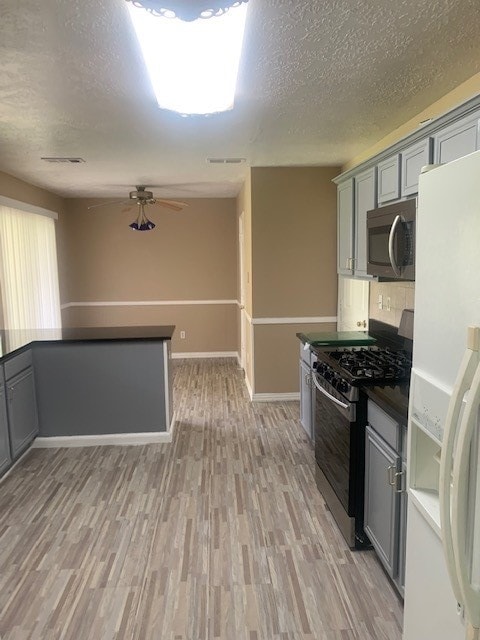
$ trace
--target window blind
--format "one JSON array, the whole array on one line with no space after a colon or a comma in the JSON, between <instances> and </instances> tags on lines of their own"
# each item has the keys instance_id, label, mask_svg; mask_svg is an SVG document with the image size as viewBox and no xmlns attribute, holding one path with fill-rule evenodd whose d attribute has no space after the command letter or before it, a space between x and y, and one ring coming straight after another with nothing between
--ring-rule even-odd
<instances>
[{"instance_id":1,"label":"window blind","mask_svg":"<svg viewBox=\"0 0 480 640\"><path fill-rule=\"evenodd\" d=\"M25 343L25 333L31 330L61 327L61 316L59 294L57 258L54 220L48 217L27 212L5 206L0 206L0 271L4 329L17 331L24 336L19 340Z\"/></svg>"}]
</instances>

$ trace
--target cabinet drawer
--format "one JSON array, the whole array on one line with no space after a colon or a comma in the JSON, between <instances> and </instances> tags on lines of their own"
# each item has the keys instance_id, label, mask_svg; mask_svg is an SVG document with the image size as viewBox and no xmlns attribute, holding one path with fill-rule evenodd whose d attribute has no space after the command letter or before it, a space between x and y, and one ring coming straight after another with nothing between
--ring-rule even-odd
<instances>
[{"instance_id":1,"label":"cabinet drawer","mask_svg":"<svg viewBox=\"0 0 480 640\"><path fill-rule=\"evenodd\" d=\"M401 450L401 436L400 425L378 406L373 401L369 400L368 403L368 422L373 428L385 441L391 448L397 452Z\"/></svg>"},{"instance_id":2,"label":"cabinet drawer","mask_svg":"<svg viewBox=\"0 0 480 640\"><path fill-rule=\"evenodd\" d=\"M31 349L30 349L20 354L15 356L8 360L4 364L5 378L7 381L18 374L22 371L32 366L32 353Z\"/></svg>"}]
</instances>

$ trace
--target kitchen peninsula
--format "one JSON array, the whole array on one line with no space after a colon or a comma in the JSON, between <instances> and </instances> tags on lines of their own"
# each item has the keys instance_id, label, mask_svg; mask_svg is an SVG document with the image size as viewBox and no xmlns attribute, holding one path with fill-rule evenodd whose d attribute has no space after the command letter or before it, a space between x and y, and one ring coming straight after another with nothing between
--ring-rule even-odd
<instances>
[{"instance_id":1,"label":"kitchen peninsula","mask_svg":"<svg viewBox=\"0 0 480 640\"><path fill-rule=\"evenodd\" d=\"M175 326L129 326L123 327L92 327L43 330L24 332L2 330L2 356L0 360L0 472L5 471L35 438L35 446L76 446L111 443L138 443L170 440L173 419L170 359L170 345Z\"/></svg>"}]
</instances>

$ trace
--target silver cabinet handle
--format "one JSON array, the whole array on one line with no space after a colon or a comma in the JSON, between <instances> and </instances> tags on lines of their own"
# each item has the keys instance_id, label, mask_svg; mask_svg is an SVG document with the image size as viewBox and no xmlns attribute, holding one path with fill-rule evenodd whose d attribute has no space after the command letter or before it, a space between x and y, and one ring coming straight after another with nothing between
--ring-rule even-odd
<instances>
[{"instance_id":1,"label":"silver cabinet handle","mask_svg":"<svg viewBox=\"0 0 480 640\"><path fill-rule=\"evenodd\" d=\"M305 384L309 387L311 387L311 379L310 374L306 374L308 373L304 374Z\"/></svg>"},{"instance_id":2,"label":"silver cabinet handle","mask_svg":"<svg viewBox=\"0 0 480 640\"><path fill-rule=\"evenodd\" d=\"M389 257L394 273L398 276L400 276L400 270L396 262L395 256L394 245L394 241L397 228L398 224L402 221L402 217L399 215L397 215L394 221L390 231L389 238L389 243L388 247Z\"/></svg>"},{"instance_id":3,"label":"silver cabinet handle","mask_svg":"<svg viewBox=\"0 0 480 640\"><path fill-rule=\"evenodd\" d=\"M358 327L362 327L362 325L365 329L366 327L366 320L362 320L364 321L357 321L357 323L356 323Z\"/></svg>"},{"instance_id":4,"label":"silver cabinet handle","mask_svg":"<svg viewBox=\"0 0 480 640\"><path fill-rule=\"evenodd\" d=\"M403 484L403 479L405 475L404 471L400 472L396 472L394 477L395 479L395 484L396 488L395 489L395 493L403 493L405 490Z\"/></svg>"},{"instance_id":5,"label":"silver cabinet handle","mask_svg":"<svg viewBox=\"0 0 480 640\"><path fill-rule=\"evenodd\" d=\"M395 465L390 465L387 469L388 483L393 487L397 486L396 485L396 469Z\"/></svg>"},{"instance_id":6,"label":"silver cabinet handle","mask_svg":"<svg viewBox=\"0 0 480 640\"><path fill-rule=\"evenodd\" d=\"M315 375L314 377L313 375L313 381L315 385L316 388L324 395L333 402L339 406L345 409L346 409L350 406L349 405L345 403L343 403L333 396L326 391L318 382Z\"/></svg>"}]
</instances>

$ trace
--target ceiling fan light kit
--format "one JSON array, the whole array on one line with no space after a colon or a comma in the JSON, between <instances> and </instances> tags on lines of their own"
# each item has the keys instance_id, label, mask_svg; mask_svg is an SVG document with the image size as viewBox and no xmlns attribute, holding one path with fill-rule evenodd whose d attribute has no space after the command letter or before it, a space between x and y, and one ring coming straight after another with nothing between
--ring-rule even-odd
<instances>
[{"instance_id":1,"label":"ceiling fan light kit","mask_svg":"<svg viewBox=\"0 0 480 640\"><path fill-rule=\"evenodd\" d=\"M145 207L155 205L173 210L179 212L189 204L175 200L167 200L155 198L152 191L147 191L145 186L137 186L136 190L129 192L129 200L114 201L88 206L88 211L97 208L114 204L129 204L130 206L123 210L128 212L134 205L138 206L138 214L136 220L129 225L132 230L139 231L146 231L153 230L156 226L153 222L148 219L145 213Z\"/></svg>"},{"instance_id":2,"label":"ceiling fan light kit","mask_svg":"<svg viewBox=\"0 0 480 640\"><path fill-rule=\"evenodd\" d=\"M161 17L173 18L177 18L184 21L191 22L200 18L205 19L222 15L227 12L230 8L239 6L249 0L126 0L137 7L143 8L153 15Z\"/></svg>"}]
</instances>

